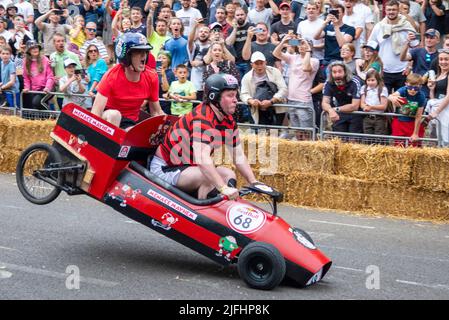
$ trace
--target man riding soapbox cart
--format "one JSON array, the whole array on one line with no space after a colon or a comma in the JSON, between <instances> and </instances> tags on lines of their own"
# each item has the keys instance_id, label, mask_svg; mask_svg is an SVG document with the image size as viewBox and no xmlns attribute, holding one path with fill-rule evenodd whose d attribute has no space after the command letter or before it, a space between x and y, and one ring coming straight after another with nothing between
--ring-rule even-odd
<instances>
[{"instance_id":1,"label":"man riding soapbox cart","mask_svg":"<svg viewBox=\"0 0 449 320\"><path fill-rule=\"evenodd\" d=\"M332 263L314 244L309 235L300 229L292 227L277 215L277 202L282 200L282 194L265 185L253 185L240 189L240 197L234 201L220 195L211 199L199 200L162 180L145 168L148 156L154 153L167 131L178 118L171 116L158 116L141 121L127 132L109 123L75 104L70 104L64 107L51 134L53 145L41 143L32 145L23 151L17 165L17 182L20 191L26 199L35 204L46 204L52 201L63 191L70 195L86 194L110 206L126 216L143 224L223 265L237 263L239 275L252 288L269 290L277 286L286 276L302 287L313 284L321 280L328 271ZM251 193L271 196L273 212L268 212L241 198Z\"/></svg>"}]
</instances>

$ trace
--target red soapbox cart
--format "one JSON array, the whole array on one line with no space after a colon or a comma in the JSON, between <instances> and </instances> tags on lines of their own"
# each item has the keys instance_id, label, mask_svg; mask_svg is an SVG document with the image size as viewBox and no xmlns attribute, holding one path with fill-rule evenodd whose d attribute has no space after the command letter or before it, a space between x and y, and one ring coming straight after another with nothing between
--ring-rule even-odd
<instances>
[{"instance_id":1,"label":"red soapbox cart","mask_svg":"<svg viewBox=\"0 0 449 320\"><path fill-rule=\"evenodd\" d=\"M63 191L70 195L85 194L106 204L123 214L223 265L236 263L241 278L252 288L269 290L274 288L286 277L293 280L301 287L308 286L321 280L331 267L332 262L316 246L308 234L302 230L291 226L277 215L277 202L282 200L282 194L266 186L252 186L241 188L239 200L231 201L220 195L212 199L200 200L163 181L146 169L147 159L154 152L168 130L177 118L172 116L159 116L143 120L127 132L103 120L75 104L70 104L64 107L51 134L53 145L40 143L32 145L23 151L17 165L17 182L20 191L26 199L36 204L46 204L54 200ZM269 212L242 198L251 192L271 196L273 212Z\"/></svg>"}]
</instances>

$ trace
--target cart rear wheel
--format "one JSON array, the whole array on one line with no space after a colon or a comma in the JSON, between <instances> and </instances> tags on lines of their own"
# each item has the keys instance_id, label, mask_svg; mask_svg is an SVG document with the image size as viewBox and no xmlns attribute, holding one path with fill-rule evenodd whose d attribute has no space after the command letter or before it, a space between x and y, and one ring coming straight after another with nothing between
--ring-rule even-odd
<instances>
[{"instance_id":1,"label":"cart rear wheel","mask_svg":"<svg viewBox=\"0 0 449 320\"><path fill-rule=\"evenodd\" d=\"M16 180L20 191L25 198L32 203L41 205L49 203L56 199L60 193L61 189L44 181L41 177L51 180L58 185L62 185L63 181L63 174L57 171L49 172L45 172L45 169L53 168L51 167L57 163L61 163L61 157L58 151L53 146L43 143L40 143L32 145L23 151L19 159L16 169Z\"/></svg>"},{"instance_id":2,"label":"cart rear wheel","mask_svg":"<svg viewBox=\"0 0 449 320\"><path fill-rule=\"evenodd\" d=\"M256 289L270 290L276 287L284 278L286 271L286 267L285 260L278 250L273 245L261 242L253 242L246 246L242 251L238 259L238 269L240 276L247 284L249 286Z\"/></svg>"}]
</instances>

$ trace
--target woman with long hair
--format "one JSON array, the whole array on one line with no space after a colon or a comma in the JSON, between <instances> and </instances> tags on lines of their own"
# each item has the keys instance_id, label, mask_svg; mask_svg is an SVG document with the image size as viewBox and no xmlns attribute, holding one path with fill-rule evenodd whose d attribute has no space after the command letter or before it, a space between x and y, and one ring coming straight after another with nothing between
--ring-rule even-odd
<instances>
[{"instance_id":1,"label":"woman with long hair","mask_svg":"<svg viewBox=\"0 0 449 320\"><path fill-rule=\"evenodd\" d=\"M97 46L93 44L88 46L86 51L85 62L85 68L87 71L87 77L86 81L88 82L88 93L91 98L95 97L96 92L96 88L101 79L108 69L107 64L104 59L101 58L99 54L99 50Z\"/></svg>"},{"instance_id":2,"label":"woman with long hair","mask_svg":"<svg viewBox=\"0 0 449 320\"><path fill-rule=\"evenodd\" d=\"M426 108L429 113L429 119L437 119L440 121L443 144L449 147L449 83L448 79L449 73L449 49L440 49L438 57L438 71L435 79L429 79L427 85L429 89L430 99Z\"/></svg>"},{"instance_id":3,"label":"woman with long hair","mask_svg":"<svg viewBox=\"0 0 449 320\"><path fill-rule=\"evenodd\" d=\"M228 52L225 48L223 42L216 42L212 43L210 47L206 56L210 56L212 60L206 67L203 77L204 83L209 76L218 73L230 74L240 81L240 74L233 60L234 60L232 56L230 58Z\"/></svg>"},{"instance_id":4,"label":"woman with long hair","mask_svg":"<svg viewBox=\"0 0 449 320\"><path fill-rule=\"evenodd\" d=\"M23 93L27 93L29 91L41 91L44 93L35 93L25 94L23 106L27 109L49 110L48 101L54 97L48 94L53 89L55 81L54 76L49 59L41 53L42 47L35 40L28 40L26 44L25 57L23 63L23 72L24 86Z\"/></svg>"},{"instance_id":5,"label":"woman with long hair","mask_svg":"<svg viewBox=\"0 0 449 320\"><path fill-rule=\"evenodd\" d=\"M363 59L358 59L356 65L356 69L358 77L365 81L366 75L369 70L374 70L378 72L382 77L383 71L383 64L381 59L378 54L379 47L376 42L371 41L363 46Z\"/></svg>"},{"instance_id":6,"label":"woman with long hair","mask_svg":"<svg viewBox=\"0 0 449 320\"><path fill-rule=\"evenodd\" d=\"M86 39L85 28L85 21L83 16L82 15L78 15L74 17L73 21L72 28L69 33L70 36L68 50L69 50L79 55L79 50L83 45Z\"/></svg>"}]
</instances>

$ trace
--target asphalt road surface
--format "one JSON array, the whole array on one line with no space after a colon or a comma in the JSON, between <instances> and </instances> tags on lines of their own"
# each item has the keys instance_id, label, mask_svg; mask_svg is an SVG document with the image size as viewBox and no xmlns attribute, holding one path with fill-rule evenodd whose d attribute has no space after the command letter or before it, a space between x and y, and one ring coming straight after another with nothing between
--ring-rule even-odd
<instances>
[{"instance_id":1,"label":"asphalt road surface","mask_svg":"<svg viewBox=\"0 0 449 320\"><path fill-rule=\"evenodd\" d=\"M47 206L37 206L28 202L19 194L14 175L0 175L0 299L191 299L195 300L212 299L222 300L363 299L449 299L449 225L441 225L413 221L353 215L326 211L310 210L281 206L280 215L288 222L309 232L320 249L333 260L333 266L325 278L317 284L302 290L285 283L270 292L250 289L241 281L235 266L224 268L199 254L131 220L110 208L86 196L68 196L62 193L57 200ZM79 271L81 278L78 289L70 276Z\"/></svg>"}]
</instances>

